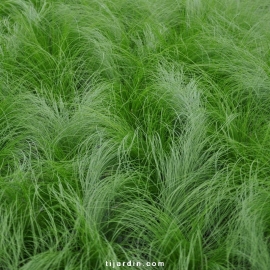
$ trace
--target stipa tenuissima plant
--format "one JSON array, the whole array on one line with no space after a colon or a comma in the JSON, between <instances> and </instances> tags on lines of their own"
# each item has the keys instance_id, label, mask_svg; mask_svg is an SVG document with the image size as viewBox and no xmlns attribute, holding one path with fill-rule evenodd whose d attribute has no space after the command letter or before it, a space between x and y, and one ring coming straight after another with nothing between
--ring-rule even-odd
<instances>
[{"instance_id":1,"label":"stipa tenuissima plant","mask_svg":"<svg viewBox=\"0 0 270 270\"><path fill-rule=\"evenodd\" d=\"M0 222L0 269L109 269L105 262L142 262L141 269L157 269L146 266L146 262L164 262L164 268L173 270L204 269L267 270L270 264L269 241L269 155L270 128L269 109L269 34L267 28L270 22L268 2L264 0L224 1L173 0L135 1L3 0L0 4ZM122 269L139 269L134 265Z\"/></svg>"}]
</instances>

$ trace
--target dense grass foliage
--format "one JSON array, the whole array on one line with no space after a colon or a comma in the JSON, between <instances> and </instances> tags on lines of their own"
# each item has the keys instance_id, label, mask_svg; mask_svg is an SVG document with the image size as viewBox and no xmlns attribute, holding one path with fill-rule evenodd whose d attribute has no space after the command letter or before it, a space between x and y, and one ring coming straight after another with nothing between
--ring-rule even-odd
<instances>
[{"instance_id":1,"label":"dense grass foliage","mask_svg":"<svg viewBox=\"0 0 270 270\"><path fill-rule=\"evenodd\" d=\"M44 270L111 269L105 266L106 261L164 262L166 270L219 270L223 269L264 270L270 269L270 34L270 5L265 0L52 0L1 0L0 5L0 249L0 270ZM135 267L124 266L120 269L139 269ZM140 269L158 269L144 266Z\"/></svg>"}]
</instances>

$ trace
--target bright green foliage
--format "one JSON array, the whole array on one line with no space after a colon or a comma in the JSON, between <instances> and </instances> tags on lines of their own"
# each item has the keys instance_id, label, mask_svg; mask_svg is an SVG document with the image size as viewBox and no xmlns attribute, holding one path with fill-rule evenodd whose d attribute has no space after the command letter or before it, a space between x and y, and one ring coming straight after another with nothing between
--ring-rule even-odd
<instances>
[{"instance_id":1,"label":"bright green foliage","mask_svg":"<svg viewBox=\"0 0 270 270\"><path fill-rule=\"evenodd\" d=\"M166 270L266 270L270 269L270 58L270 4L265 0L23 0L1 0L0 7L0 270L70 270L109 269L104 262L164 262ZM120 269L139 269L134 266L124 266ZM145 266L140 269L161 269Z\"/></svg>"}]
</instances>

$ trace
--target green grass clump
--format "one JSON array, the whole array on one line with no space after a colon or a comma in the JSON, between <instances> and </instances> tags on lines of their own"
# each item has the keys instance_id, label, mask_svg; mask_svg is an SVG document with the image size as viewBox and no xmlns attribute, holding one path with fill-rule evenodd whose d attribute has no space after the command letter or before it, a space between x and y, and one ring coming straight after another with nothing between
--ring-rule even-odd
<instances>
[{"instance_id":1,"label":"green grass clump","mask_svg":"<svg viewBox=\"0 0 270 270\"><path fill-rule=\"evenodd\" d=\"M155 269L160 267L147 267L145 262L164 262L164 269L173 270L231 269L240 270L270 270L270 116L270 64L269 3L264 0L222 1L202 0L137 0L92 0L2 0L0 6L0 270L65 269L107 269L106 262L142 262L141 269ZM122 266L121 269L139 269L135 266Z\"/></svg>"}]
</instances>

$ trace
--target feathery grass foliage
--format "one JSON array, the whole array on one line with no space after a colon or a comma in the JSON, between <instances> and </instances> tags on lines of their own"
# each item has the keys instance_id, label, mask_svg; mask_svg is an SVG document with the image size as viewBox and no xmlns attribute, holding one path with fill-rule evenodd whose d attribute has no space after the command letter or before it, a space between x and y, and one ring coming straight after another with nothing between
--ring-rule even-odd
<instances>
[{"instance_id":1,"label":"feathery grass foliage","mask_svg":"<svg viewBox=\"0 0 270 270\"><path fill-rule=\"evenodd\" d=\"M1 0L0 7L0 265L0 270L65 269L106 269L106 262L164 262L164 269L173 270L208 269L265 270L270 268L270 171L269 167L270 151L270 62L269 5L266 0L221 1L213 0L137 0L92 0ZM122 269L138 269L124 265ZM140 269L155 269L159 267L144 267Z\"/></svg>"}]
</instances>

